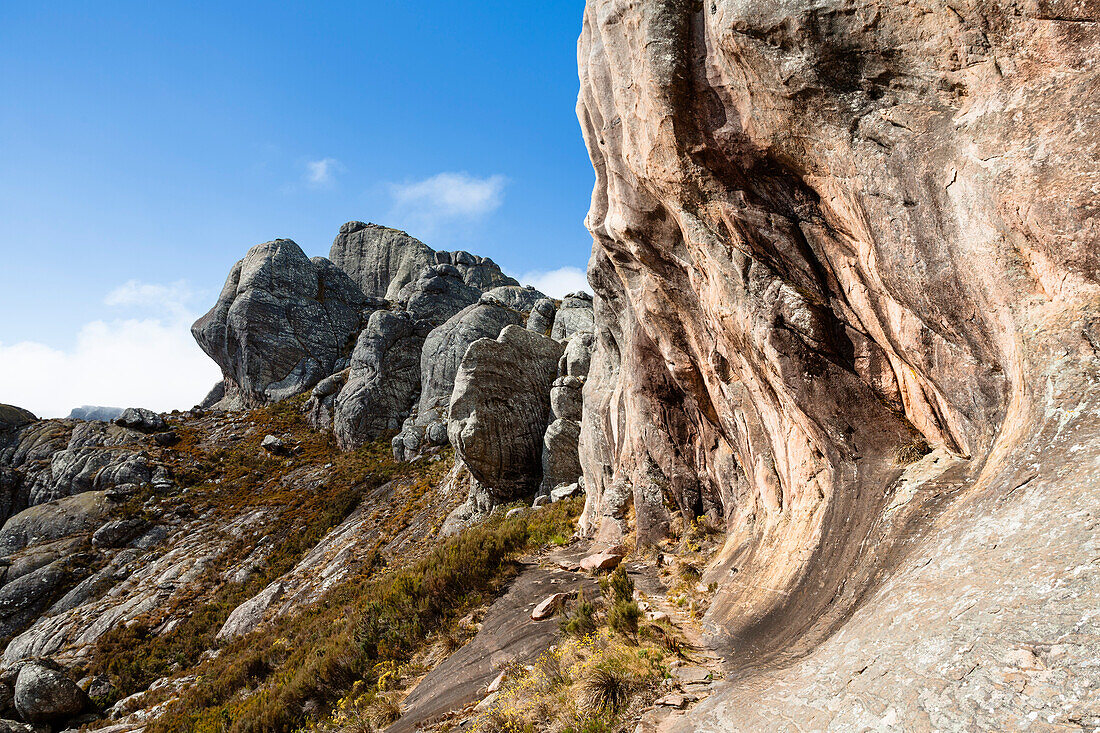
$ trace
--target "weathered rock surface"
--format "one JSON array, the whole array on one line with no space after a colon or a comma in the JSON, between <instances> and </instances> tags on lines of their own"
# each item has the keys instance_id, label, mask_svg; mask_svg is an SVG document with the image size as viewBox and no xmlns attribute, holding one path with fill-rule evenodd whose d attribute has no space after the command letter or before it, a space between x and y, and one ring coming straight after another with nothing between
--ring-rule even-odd
<instances>
[{"instance_id":1,"label":"weathered rock surface","mask_svg":"<svg viewBox=\"0 0 1100 733\"><path fill-rule=\"evenodd\" d=\"M535 490L540 472L541 439L549 417L549 394L563 347L553 340L516 325L506 326L496 339L481 339L473 342L466 351L457 374L449 407L448 435L457 455L469 468L474 477L502 503Z\"/></svg>"},{"instance_id":2,"label":"weathered rock surface","mask_svg":"<svg viewBox=\"0 0 1100 733\"><path fill-rule=\"evenodd\" d=\"M402 231L375 224L354 221L343 224L330 250L329 259L351 277L365 295L394 300L403 286L416 279L421 270L435 263L435 253L430 247Z\"/></svg>"},{"instance_id":3,"label":"weathered rock surface","mask_svg":"<svg viewBox=\"0 0 1100 733\"><path fill-rule=\"evenodd\" d=\"M421 392L412 416L404 423L401 433L393 441L395 455L400 460L406 460L418 454L423 446L442 445L447 443L446 416L459 367L468 347L475 341L482 338L495 339L507 325L522 325L524 318L522 313L489 296L483 296L478 303L468 306L445 323L431 331L425 340L420 360Z\"/></svg>"},{"instance_id":4,"label":"weathered rock surface","mask_svg":"<svg viewBox=\"0 0 1100 733\"><path fill-rule=\"evenodd\" d=\"M191 331L201 347L223 369L225 397L217 405L253 407L284 399L313 387L317 382L341 369L365 320L364 313L380 306L381 301L368 299L345 272L325 258L309 259L293 241L282 239L255 246L233 267L215 307L194 324Z\"/></svg>"},{"instance_id":5,"label":"weathered rock surface","mask_svg":"<svg viewBox=\"0 0 1100 733\"><path fill-rule=\"evenodd\" d=\"M79 533L91 533L101 526L109 508L109 503L104 491L90 491L30 507L11 517L0 529L0 555L9 555L24 548L33 541L40 542L52 540Z\"/></svg>"},{"instance_id":6,"label":"weathered rock surface","mask_svg":"<svg viewBox=\"0 0 1100 733\"><path fill-rule=\"evenodd\" d=\"M366 295L394 301L403 301L401 290L421 278L423 269L434 266L452 266L465 284L482 293L498 286L514 286L518 284L514 279L504 275L492 260L465 252L437 252L422 242L402 231L379 225L353 221L343 225L331 248L329 259L348 274L360 287Z\"/></svg>"},{"instance_id":7,"label":"weathered rock surface","mask_svg":"<svg viewBox=\"0 0 1100 733\"><path fill-rule=\"evenodd\" d=\"M14 689L14 705L20 716L26 721L32 723L61 723L79 714L89 707L91 703L87 696L65 672L58 668L40 663L32 662L20 666Z\"/></svg>"},{"instance_id":8,"label":"weathered rock surface","mask_svg":"<svg viewBox=\"0 0 1100 733\"><path fill-rule=\"evenodd\" d=\"M528 329L547 336L551 335L557 308L556 302L548 298L544 298L535 302L532 307L526 325Z\"/></svg>"},{"instance_id":9,"label":"weathered rock surface","mask_svg":"<svg viewBox=\"0 0 1100 733\"><path fill-rule=\"evenodd\" d=\"M1100 589L1097 573L1077 573L1095 559L1089 504L1100 498L1096 420L1100 252L1095 204L1100 168L1095 155L1100 118L1100 12L1093 3L946 3L709 1L705 3L588 1L579 52L582 86L578 111L598 178L587 222L596 240L590 266L598 344L585 390L581 451L588 497L583 527L608 542L635 530L642 545L665 536L671 514L707 515L727 526L727 547L706 577L720 586L704 620L743 672L736 683L681 719L680 730L1010 729L1041 718L1050 727L1095 720L1095 637L1077 626ZM1006 662L1025 639L1036 640L1044 677ZM1043 679L1057 679L1058 694L1016 695L1005 688L1037 690Z\"/></svg>"},{"instance_id":10,"label":"weathered rock surface","mask_svg":"<svg viewBox=\"0 0 1100 733\"><path fill-rule=\"evenodd\" d=\"M397 293L395 300L416 318L429 321L434 325L440 325L464 308L477 302L483 293L479 288L467 284L458 268L449 264L439 264L427 267L420 272L416 278L405 286Z\"/></svg>"},{"instance_id":11,"label":"weathered rock surface","mask_svg":"<svg viewBox=\"0 0 1100 733\"><path fill-rule=\"evenodd\" d=\"M350 367L319 381L313 389L303 408L307 415L311 425L317 430L331 430L333 425L336 397L347 382L350 372Z\"/></svg>"},{"instance_id":12,"label":"weathered rock surface","mask_svg":"<svg viewBox=\"0 0 1100 733\"><path fill-rule=\"evenodd\" d=\"M554 318L551 335L555 340L564 341L576 333L590 333L594 332L593 300L591 295L583 292L577 292L566 295L557 309Z\"/></svg>"},{"instance_id":13,"label":"weathered rock surface","mask_svg":"<svg viewBox=\"0 0 1100 733\"><path fill-rule=\"evenodd\" d=\"M551 421L543 437L541 494L545 495L558 486L578 483L582 473L579 455L580 422L583 411L583 385L588 373L595 342L594 334L581 332L575 334L568 342L557 368L557 376L550 391Z\"/></svg>"},{"instance_id":14,"label":"weathered rock surface","mask_svg":"<svg viewBox=\"0 0 1100 733\"><path fill-rule=\"evenodd\" d=\"M489 289L486 294L501 301L506 305L516 310L529 313L539 301L547 299L545 295L531 286L505 285Z\"/></svg>"},{"instance_id":15,"label":"weathered rock surface","mask_svg":"<svg viewBox=\"0 0 1100 733\"><path fill-rule=\"evenodd\" d=\"M431 325L407 312L377 311L372 315L367 327L360 335L353 354L347 381L335 399L333 428L339 446L345 450L353 449L390 431L399 430L420 393L421 355L425 339L431 330Z\"/></svg>"},{"instance_id":16,"label":"weathered rock surface","mask_svg":"<svg viewBox=\"0 0 1100 733\"><path fill-rule=\"evenodd\" d=\"M148 433L162 431L167 429L167 424L162 416L150 410L143 408L128 408L112 421L117 425L139 431Z\"/></svg>"}]
</instances>

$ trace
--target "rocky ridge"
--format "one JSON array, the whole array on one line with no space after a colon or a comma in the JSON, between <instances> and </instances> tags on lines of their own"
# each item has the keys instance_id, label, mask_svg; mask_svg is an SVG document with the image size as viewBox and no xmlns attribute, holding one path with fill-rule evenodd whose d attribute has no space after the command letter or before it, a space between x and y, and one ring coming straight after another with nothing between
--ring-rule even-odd
<instances>
[{"instance_id":1,"label":"rocky ridge","mask_svg":"<svg viewBox=\"0 0 1100 733\"><path fill-rule=\"evenodd\" d=\"M1096 114L1099 11L1090 3L711 2L588 0L579 48L579 116L597 176L590 213L592 297L578 292L556 302L507 278L490 259L433 250L401 231L355 221L342 226L329 258L308 258L288 239L258 245L234 268L216 305L193 330L226 377L199 410L168 416L128 409L113 423L49 420L0 405L0 635L5 636L0 713L51 726L109 718L119 731L234 714L234 730L250 730L259 709L283 722L340 730L362 703L372 726L430 730L565 714L531 689L588 694L601 669L627 669L638 692L603 710L603 722L639 730L1076 730L1100 725L1095 624L1100 385ZM534 527L568 505L583 496L578 539ZM234 678L234 699L217 698L203 672ZM510 565L477 566L478 553L503 547ZM387 663L336 668L357 653L384 654ZM304 679L357 685L322 693ZM590 605L572 583L603 596Z\"/></svg>"}]
</instances>

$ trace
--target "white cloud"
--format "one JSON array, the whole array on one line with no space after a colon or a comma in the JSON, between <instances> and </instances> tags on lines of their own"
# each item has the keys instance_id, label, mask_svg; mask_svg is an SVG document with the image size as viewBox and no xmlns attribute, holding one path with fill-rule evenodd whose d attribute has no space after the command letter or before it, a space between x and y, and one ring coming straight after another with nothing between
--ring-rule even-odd
<instances>
[{"instance_id":1,"label":"white cloud","mask_svg":"<svg viewBox=\"0 0 1100 733\"><path fill-rule=\"evenodd\" d=\"M137 307L156 310L160 309L173 314L188 312L187 305L195 296L185 281L178 281L167 285L141 282L137 280L130 280L108 293L104 300L105 305L120 307Z\"/></svg>"},{"instance_id":2,"label":"white cloud","mask_svg":"<svg viewBox=\"0 0 1100 733\"><path fill-rule=\"evenodd\" d=\"M550 271L530 271L516 278L522 283L520 284L529 285L554 298L560 298L569 293L580 291L591 292L585 272L578 267L567 266Z\"/></svg>"},{"instance_id":3,"label":"white cloud","mask_svg":"<svg viewBox=\"0 0 1100 733\"><path fill-rule=\"evenodd\" d=\"M344 169L337 159L327 157L322 159L314 161L307 161L306 166L305 180L308 185L318 188L332 186L335 182L335 175Z\"/></svg>"},{"instance_id":4,"label":"white cloud","mask_svg":"<svg viewBox=\"0 0 1100 733\"><path fill-rule=\"evenodd\" d=\"M188 408L200 400L221 375L216 365L200 350L190 334L190 323L199 315L187 306L194 297L183 282L163 285L131 281L111 291L103 301L110 306L132 308L139 317L89 321L81 328L71 349L60 349L38 342L0 343L0 402L22 406L44 417L66 416L72 408L86 404L118 407L141 406L160 411Z\"/></svg>"},{"instance_id":5,"label":"white cloud","mask_svg":"<svg viewBox=\"0 0 1100 733\"><path fill-rule=\"evenodd\" d=\"M427 230L447 221L478 219L491 213L502 205L506 178L500 175L478 178L463 172L444 172L421 181L390 185L394 203L393 215L398 221L407 220Z\"/></svg>"}]
</instances>

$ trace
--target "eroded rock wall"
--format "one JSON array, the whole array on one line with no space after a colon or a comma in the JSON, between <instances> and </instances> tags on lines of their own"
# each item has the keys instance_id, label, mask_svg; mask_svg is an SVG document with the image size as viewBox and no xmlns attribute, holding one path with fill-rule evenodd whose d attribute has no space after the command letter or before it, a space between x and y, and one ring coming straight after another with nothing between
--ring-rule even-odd
<instances>
[{"instance_id":1,"label":"eroded rock wall","mask_svg":"<svg viewBox=\"0 0 1100 733\"><path fill-rule=\"evenodd\" d=\"M708 575L721 588L706 620L738 666L797 656L836 630L937 526L945 509L982 492L1009 491L1025 472L1057 472L1068 444L1024 461L1024 446L1057 421L1072 425L1095 389L1098 255L1097 58L1100 9L1093 3L1058 3L706 0L588 0L579 50L581 86L578 113L597 177L587 224L595 239L588 277L596 293L597 346L585 390L581 453L589 495L582 526L608 543L633 530L644 545L666 535L672 513L710 516L727 527L727 547Z\"/></svg>"}]
</instances>

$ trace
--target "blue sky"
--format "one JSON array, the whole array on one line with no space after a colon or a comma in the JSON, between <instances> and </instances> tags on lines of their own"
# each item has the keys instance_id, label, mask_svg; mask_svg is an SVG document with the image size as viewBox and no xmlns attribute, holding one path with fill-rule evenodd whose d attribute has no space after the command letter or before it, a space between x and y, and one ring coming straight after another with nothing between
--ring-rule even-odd
<instances>
[{"instance_id":1,"label":"blue sky","mask_svg":"<svg viewBox=\"0 0 1100 733\"><path fill-rule=\"evenodd\" d=\"M277 237L294 238L310 255L325 255L341 223L357 218L407 229L438 249L463 248L492 257L508 271L555 290L578 284L592 244L583 224L593 178L574 113L577 88L576 49L584 0L443 2L27 2L0 2L0 254L0 399L51 415L82 403L187 408L218 375L184 335L187 320L210 307L230 267L251 245Z\"/></svg>"}]
</instances>

